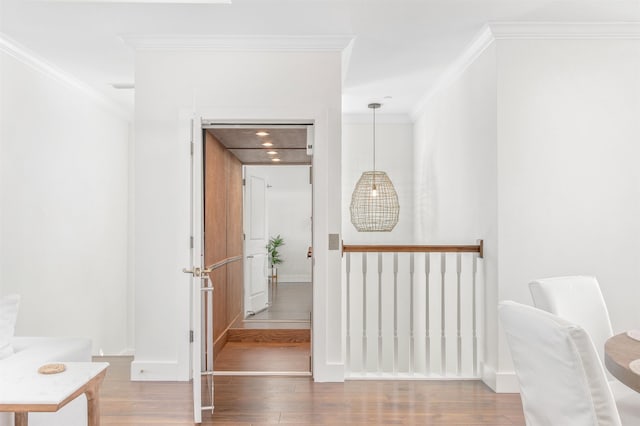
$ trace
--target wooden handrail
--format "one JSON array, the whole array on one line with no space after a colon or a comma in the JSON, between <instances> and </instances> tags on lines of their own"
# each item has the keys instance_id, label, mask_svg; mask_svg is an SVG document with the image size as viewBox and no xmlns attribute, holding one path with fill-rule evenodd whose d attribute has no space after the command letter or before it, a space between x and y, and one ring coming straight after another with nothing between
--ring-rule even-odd
<instances>
[{"instance_id":1,"label":"wooden handrail","mask_svg":"<svg viewBox=\"0 0 640 426\"><path fill-rule=\"evenodd\" d=\"M348 252L467 252L478 253L480 258L483 258L483 240L478 240L478 245L344 245L343 243L342 250L343 253Z\"/></svg>"}]
</instances>

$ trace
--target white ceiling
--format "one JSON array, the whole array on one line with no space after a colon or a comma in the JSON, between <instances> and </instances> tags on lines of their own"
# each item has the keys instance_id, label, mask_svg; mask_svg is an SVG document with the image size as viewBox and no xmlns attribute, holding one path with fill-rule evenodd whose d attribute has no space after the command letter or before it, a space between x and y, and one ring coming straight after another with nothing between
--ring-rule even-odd
<instances>
[{"instance_id":1,"label":"white ceiling","mask_svg":"<svg viewBox=\"0 0 640 426\"><path fill-rule=\"evenodd\" d=\"M0 31L51 64L75 76L132 111L133 89L116 90L110 85L134 83L134 52L120 37L127 35L187 36L192 35L268 35L305 36L348 35L355 37L343 87L343 111L348 114L368 113L367 104L375 100L384 104L381 114L408 114L447 67L488 21L588 21L593 22L640 21L640 0L587 0L565 1L539 0L232 0L231 4L202 4L203 0L194 0L197 4L188 4L184 1L151 3L147 0L128 3L124 2L83 0L68 1L54 0L0 0Z\"/></svg>"}]
</instances>

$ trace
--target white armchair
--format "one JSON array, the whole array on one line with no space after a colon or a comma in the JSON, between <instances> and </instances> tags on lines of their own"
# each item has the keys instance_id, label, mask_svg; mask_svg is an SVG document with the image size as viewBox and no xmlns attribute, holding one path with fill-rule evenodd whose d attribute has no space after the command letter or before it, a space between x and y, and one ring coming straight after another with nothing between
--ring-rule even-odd
<instances>
[{"instance_id":1,"label":"white armchair","mask_svg":"<svg viewBox=\"0 0 640 426\"><path fill-rule=\"evenodd\" d=\"M507 338L520 388L526 422L530 426L601 426L622 425L620 417L604 371L591 340L585 330L557 316L533 307L508 301L499 303L499 317Z\"/></svg>"},{"instance_id":2,"label":"white armchair","mask_svg":"<svg viewBox=\"0 0 640 426\"><path fill-rule=\"evenodd\" d=\"M613 332L607 307L596 278L589 276L564 276L535 280L529 284L531 294L536 307L558 316L583 328L591 338L595 346L600 361L604 368L604 348L606 340L613 336ZM640 425L640 394L629 388L611 376L605 369L605 374L609 381L609 386L614 396L623 424Z\"/></svg>"},{"instance_id":3,"label":"white armchair","mask_svg":"<svg viewBox=\"0 0 640 426\"><path fill-rule=\"evenodd\" d=\"M597 350L598 355L602 363L604 363L604 346L607 339L613 336L612 328L607 308L598 283L595 277L587 276L563 276L536 280L530 283L529 287L534 304L538 308L561 317L584 328L591 338Z\"/></svg>"}]
</instances>

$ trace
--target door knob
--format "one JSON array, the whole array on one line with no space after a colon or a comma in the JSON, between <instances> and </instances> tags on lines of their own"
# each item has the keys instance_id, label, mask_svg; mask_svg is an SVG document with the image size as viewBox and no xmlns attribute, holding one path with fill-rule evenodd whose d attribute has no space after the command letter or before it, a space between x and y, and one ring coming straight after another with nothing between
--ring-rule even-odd
<instances>
[{"instance_id":1,"label":"door knob","mask_svg":"<svg viewBox=\"0 0 640 426\"><path fill-rule=\"evenodd\" d=\"M212 272L212 269L208 268L193 267L192 269L183 268L182 272L191 274L195 277L199 278L204 277L208 274Z\"/></svg>"},{"instance_id":2,"label":"door knob","mask_svg":"<svg viewBox=\"0 0 640 426\"><path fill-rule=\"evenodd\" d=\"M194 267L191 269L183 268L181 272L191 274L195 277L199 277L201 276L201 272L200 268L196 267Z\"/></svg>"}]
</instances>

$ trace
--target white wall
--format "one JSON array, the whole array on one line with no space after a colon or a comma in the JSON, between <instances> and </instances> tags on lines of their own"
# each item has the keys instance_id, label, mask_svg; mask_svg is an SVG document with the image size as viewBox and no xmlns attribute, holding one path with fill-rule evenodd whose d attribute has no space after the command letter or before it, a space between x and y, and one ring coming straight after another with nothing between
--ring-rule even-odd
<instances>
[{"instance_id":1,"label":"white wall","mask_svg":"<svg viewBox=\"0 0 640 426\"><path fill-rule=\"evenodd\" d=\"M187 380L189 376L189 278L180 271L189 265L189 154L188 127L180 117L186 111L194 111L208 119L223 120L313 120L315 136L314 157L314 225L315 244L313 345L314 349L314 378L320 381L344 379L344 368L342 337L342 289L340 279L340 250L328 250L328 233L340 234L340 192L333 189L340 187L341 57L338 51L300 52L215 51L183 52L158 49L136 51L135 248L136 263L135 278L136 297L135 314L136 355L131 372L134 380Z\"/></svg>"},{"instance_id":2,"label":"white wall","mask_svg":"<svg viewBox=\"0 0 640 426\"><path fill-rule=\"evenodd\" d=\"M268 228L270 236L280 235L284 240L285 244L278 249L284 262L277 266L278 272L278 282L311 282L311 259L307 258L307 252L312 243L311 239L312 189L310 182L310 167L297 165L283 166L248 166L257 174L266 178L269 186L267 194Z\"/></svg>"},{"instance_id":3,"label":"white wall","mask_svg":"<svg viewBox=\"0 0 640 426\"><path fill-rule=\"evenodd\" d=\"M416 118L415 129L414 173L415 185L415 238L417 244L475 244L477 239L483 239L485 246L484 268L485 276L486 330L480 331L484 336L487 350L484 355L485 368L494 370L496 364L497 330L496 307L497 280L496 273L497 251L496 136L497 132L496 105L496 52L494 46L490 46L453 81L431 96Z\"/></svg>"},{"instance_id":4,"label":"white wall","mask_svg":"<svg viewBox=\"0 0 640 426\"><path fill-rule=\"evenodd\" d=\"M546 40L526 26L521 34L515 25L515 40L503 32L476 58L466 52L472 63L430 98L416 120L416 232L420 242L463 243L482 237L485 241L486 318L485 331L485 359L483 375L485 382L498 391L518 391L506 342L498 325L496 307L497 301L507 299L532 304L527 285L532 279L559 275L594 274L600 282L615 332L635 327L640 316L633 298L635 283L640 282L640 246L636 239L640 231L640 172L636 160L640 155L640 78L640 41L621 39L619 32L608 40L605 32L589 34L589 26L566 30L570 40L561 40L565 26L542 28L554 32L556 40ZM475 48L487 46L477 42Z\"/></svg>"},{"instance_id":5,"label":"white wall","mask_svg":"<svg viewBox=\"0 0 640 426\"><path fill-rule=\"evenodd\" d=\"M385 122L385 114L378 112L376 116L376 169L387 173L397 191L400 208L399 222L391 232L358 232L351 222L349 206L354 188L362 173L372 169L373 131L372 116L363 123L360 115L353 119L346 117L342 129L342 155L343 159L342 166L343 179L342 184L342 208L343 238L345 244L412 244L414 240L413 210L413 127L408 118L406 122Z\"/></svg>"},{"instance_id":6,"label":"white wall","mask_svg":"<svg viewBox=\"0 0 640 426\"><path fill-rule=\"evenodd\" d=\"M66 80L26 53L4 47L0 52L2 74L0 82L0 212L0 290L2 294L19 293L22 297L16 331L17 335L54 336L81 336L93 338L93 353L119 354L131 346L127 339L127 200L128 122L107 109L89 92Z\"/></svg>"},{"instance_id":7,"label":"white wall","mask_svg":"<svg viewBox=\"0 0 640 426\"><path fill-rule=\"evenodd\" d=\"M499 298L531 303L527 283L536 278L573 274L595 275L599 280L615 332L637 327L640 320L636 292L640 277L640 246L637 239L640 234L640 143L640 40L501 40L497 41L498 91L498 142L499 292ZM505 342L501 337L499 351L501 371L510 371L511 365Z\"/></svg>"}]
</instances>

